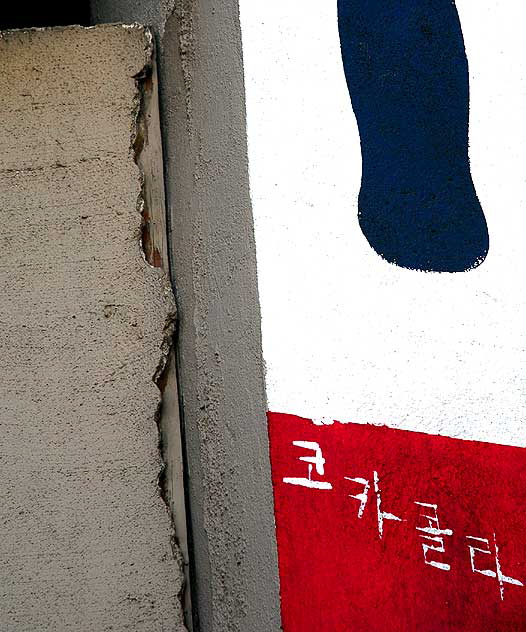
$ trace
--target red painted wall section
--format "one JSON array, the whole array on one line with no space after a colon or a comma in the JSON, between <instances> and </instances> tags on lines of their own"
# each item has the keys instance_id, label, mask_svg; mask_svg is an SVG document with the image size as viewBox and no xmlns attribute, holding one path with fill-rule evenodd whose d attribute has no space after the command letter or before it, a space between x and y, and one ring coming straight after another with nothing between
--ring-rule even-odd
<instances>
[{"instance_id":1,"label":"red painted wall section","mask_svg":"<svg viewBox=\"0 0 526 632\"><path fill-rule=\"evenodd\" d=\"M309 420L281 413L268 413L281 584L283 632L370 632L401 631L438 632L447 630L496 632L526 630L526 454L524 449L351 423L318 426Z\"/></svg>"}]
</instances>

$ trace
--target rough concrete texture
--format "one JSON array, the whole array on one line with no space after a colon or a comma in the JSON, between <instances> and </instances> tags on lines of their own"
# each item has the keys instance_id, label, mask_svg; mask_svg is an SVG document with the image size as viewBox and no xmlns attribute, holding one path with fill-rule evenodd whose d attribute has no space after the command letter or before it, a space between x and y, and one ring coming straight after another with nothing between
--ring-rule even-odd
<instances>
[{"instance_id":1,"label":"rough concrete texture","mask_svg":"<svg viewBox=\"0 0 526 632\"><path fill-rule=\"evenodd\" d=\"M182 578L170 517L157 481L162 470L157 422L175 312L173 299L164 273L146 262L141 249L141 212L145 210L147 172L139 170L145 82L152 57L151 35L145 28L112 26L87 29L75 28L6 32L0 35L2 93L0 97L0 207L3 219L2 246L4 261L0 273L3 300L0 309L2 360L0 367L0 467L2 519L0 525L0 629L7 631L51 630L184 631L179 600Z\"/></svg>"},{"instance_id":2,"label":"rough concrete texture","mask_svg":"<svg viewBox=\"0 0 526 632\"><path fill-rule=\"evenodd\" d=\"M163 35L165 25L168 18L173 12L176 0L91 0L91 12L92 22L96 24L106 22L134 22L150 25L154 27L158 35Z\"/></svg>"},{"instance_id":3,"label":"rough concrete texture","mask_svg":"<svg viewBox=\"0 0 526 632\"><path fill-rule=\"evenodd\" d=\"M242 56L237 1L178 2L176 13L167 21L164 38L163 89L166 136L166 165L176 293L181 312L178 354L188 457L190 500L198 584L197 599L201 630L270 632L280 629L280 608L272 490L270 472L254 236L249 190ZM203 585L209 567L210 585Z\"/></svg>"},{"instance_id":4,"label":"rough concrete texture","mask_svg":"<svg viewBox=\"0 0 526 632\"><path fill-rule=\"evenodd\" d=\"M183 414L193 556L193 598L196 627L203 632L269 632L280 629L279 588L268 443L252 213L249 192L241 35L237 0L119 0L93 0L93 17L101 21L149 19L158 34L162 124L173 275L179 314L178 343L178 370ZM175 10L168 16L171 4Z\"/></svg>"}]
</instances>

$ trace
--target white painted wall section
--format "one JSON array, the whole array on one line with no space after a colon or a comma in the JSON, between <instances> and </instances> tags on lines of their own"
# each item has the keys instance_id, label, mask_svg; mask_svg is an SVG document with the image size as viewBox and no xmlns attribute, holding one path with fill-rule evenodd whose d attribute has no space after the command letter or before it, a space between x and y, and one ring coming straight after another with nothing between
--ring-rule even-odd
<instances>
[{"instance_id":1,"label":"white painted wall section","mask_svg":"<svg viewBox=\"0 0 526 632\"><path fill-rule=\"evenodd\" d=\"M526 252L525 243L526 227L526 52L521 25L526 22L526 5L520 0L457 0L470 67L471 91L470 152L474 182L489 225L490 253L482 266L466 273L442 274L412 271L391 266L374 253L359 230L356 204L361 174L359 137L342 67L337 26L336 2L273 0L263 3L240 0L246 87L251 195L254 212L269 409L314 418L376 424L526 447Z\"/></svg>"}]
</instances>

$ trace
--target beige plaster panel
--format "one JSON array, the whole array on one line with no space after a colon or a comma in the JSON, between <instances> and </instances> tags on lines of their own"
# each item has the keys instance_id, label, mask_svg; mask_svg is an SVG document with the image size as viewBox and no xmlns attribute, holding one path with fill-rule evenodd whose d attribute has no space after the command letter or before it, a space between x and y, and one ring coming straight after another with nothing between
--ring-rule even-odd
<instances>
[{"instance_id":1,"label":"beige plaster panel","mask_svg":"<svg viewBox=\"0 0 526 632\"><path fill-rule=\"evenodd\" d=\"M142 92L135 78L144 74L151 62L151 35L142 27L105 26L87 29L71 28L6 32L0 35L0 219L0 291L0 630L5 631L183 631L179 598L182 580L170 517L157 483L161 467L157 418L161 392L154 380L167 358L175 312L172 295L162 271L147 264L141 251L141 215L144 179L135 161Z\"/></svg>"}]
</instances>

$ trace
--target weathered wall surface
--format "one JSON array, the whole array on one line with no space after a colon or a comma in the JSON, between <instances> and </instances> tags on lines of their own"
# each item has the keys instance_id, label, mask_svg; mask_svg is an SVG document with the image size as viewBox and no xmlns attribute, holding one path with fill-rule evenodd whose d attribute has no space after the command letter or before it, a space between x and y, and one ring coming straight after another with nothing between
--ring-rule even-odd
<instances>
[{"instance_id":1,"label":"weathered wall surface","mask_svg":"<svg viewBox=\"0 0 526 632\"><path fill-rule=\"evenodd\" d=\"M144 179L135 161L144 139L144 121L139 121L152 50L150 33L142 27L99 27L6 32L0 35L1 77L4 88L0 97L0 201L4 263L0 269L3 302L0 308L2 359L0 367L0 465L2 521L0 528L0 628L7 631L46 630L184 630L178 594L183 583L169 514L158 485L161 466L157 420L162 382L159 378L168 355L175 308L165 273L145 262L141 248L142 203L156 196L143 194Z\"/></svg>"},{"instance_id":2,"label":"weathered wall surface","mask_svg":"<svg viewBox=\"0 0 526 632\"><path fill-rule=\"evenodd\" d=\"M265 411L266 413L252 216L249 195L241 44L237 1L182 0L178 2L157 2L95 0L92 5L94 21L145 20L157 26L161 88L161 105L173 274L179 313L178 358L187 465L187 473L194 560L193 598L199 629L205 632L269 632L280 629L278 577Z\"/></svg>"},{"instance_id":3,"label":"weathered wall surface","mask_svg":"<svg viewBox=\"0 0 526 632\"><path fill-rule=\"evenodd\" d=\"M168 19L173 12L177 0L91 0L91 15L93 23L116 22L136 22L154 27L157 34L161 35L164 31L165 26Z\"/></svg>"}]
</instances>

